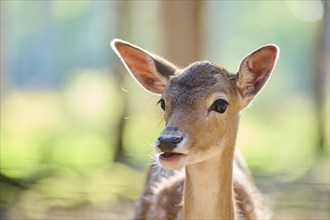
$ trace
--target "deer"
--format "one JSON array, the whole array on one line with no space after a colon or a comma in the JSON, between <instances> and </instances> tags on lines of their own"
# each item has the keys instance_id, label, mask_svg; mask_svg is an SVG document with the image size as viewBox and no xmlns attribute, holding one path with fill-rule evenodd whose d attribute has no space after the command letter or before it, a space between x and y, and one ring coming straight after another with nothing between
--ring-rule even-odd
<instances>
[{"instance_id":1,"label":"deer","mask_svg":"<svg viewBox=\"0 0 330 220\"><path fill-rule=\"evenodd\" d=\"M128 42L118 39L111 40L111 46L135 81L146 90L161 97L158 103L163 111L165 126L154 143L156 165L150 165L144 190L136 205L132 219L270 219L270 212L253 179L250 171L243 157L236 146L236 142L241 112L247 108L268 81L279 57L279 48L274 43L259 48L248 55L241 61L238 72L233 73L209 61L197 61L184 68L180 67L165 59ZM173 171L166 175L155 171L157 166Z\"/></svg>"}]
</instances>

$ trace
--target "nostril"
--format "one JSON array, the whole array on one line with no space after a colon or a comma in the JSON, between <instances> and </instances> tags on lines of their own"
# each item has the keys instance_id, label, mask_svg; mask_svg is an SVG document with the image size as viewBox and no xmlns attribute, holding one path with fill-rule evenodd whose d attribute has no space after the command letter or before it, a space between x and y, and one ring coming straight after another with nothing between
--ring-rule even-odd
<instances>
[{"instance_id":1,"label":"nostril","mask_svg":"<svg viewBox=\"0 0 330 220\"><path fill-rule=\"evenodd\" d=\"M159 136L158 139L159 142L163 142L167 139L165 137Z\"/></svg>"},{"instance_id":2,"label":"nostril","mask_svg":"<svg viewBox=\"0 0 330 220\"><path fill-rule=\"evenodd\" d=\"M178 137L173 137L172 142L173 143L178 144L176 143L180 143L183 139L184 138L180 136Z\"/></svg>"}]
</instances>

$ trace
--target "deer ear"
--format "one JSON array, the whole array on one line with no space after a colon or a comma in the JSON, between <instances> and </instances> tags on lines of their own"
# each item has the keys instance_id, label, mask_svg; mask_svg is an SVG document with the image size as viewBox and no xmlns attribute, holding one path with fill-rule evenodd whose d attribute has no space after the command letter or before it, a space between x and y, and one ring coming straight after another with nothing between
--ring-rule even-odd
<instances>
[{"instance_id":1,"label":"deer ear","mask_svg":"<svg viewBox=\"0 0 330 220\"><path fill-rule=\"evenodd\" d=\"M279 52L279 48L275 45L268 45L263 47L262 47L252 53L243 59L240 65L238 79L236 83L240 93L245 101L245 105L246 107L261 90L268 80L277 61Z\"/></svg>"},{"instance_id":2,"label":"deer ear","mask_svg":"<svg viewBox=\"0 0 330 220\"><path fill-rule=\"evenodd\" d=\"M161 94L163 93L170 76L175 74L177 69L174 65L169 62L138 47L129 43L118 39L111 40L111 46L112 48L120 58L129 72L130 72L134 79L144 88L152 93Z\"/></svg>"}]
</instances>

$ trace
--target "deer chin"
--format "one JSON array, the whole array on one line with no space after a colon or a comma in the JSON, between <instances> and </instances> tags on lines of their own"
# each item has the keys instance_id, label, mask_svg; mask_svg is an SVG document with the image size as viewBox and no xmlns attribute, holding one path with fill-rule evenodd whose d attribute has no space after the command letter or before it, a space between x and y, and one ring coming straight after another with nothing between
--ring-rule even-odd
<instances>
[{"instance_id":1,"label":"deer chin","mask_svg":"<svg viewBox=\"0 0 330 220\"><path fill-rule=\"evenodd\" d=\"M168 170L179 170L185 166L185 163L187 155L182 153L174 152L162 152L157 156L160 165L165 169Z\"/></svg>"},{"instance_id":2,"label":"deer chin","mask_svg":"<svg viewBox=\"0 0 330 220\"><path fill-rule=\"evenodd\" d=\"M198 150L194 150L190 151L189 156L186 160L186 164L184 165L190 165L199 163L205 161L209 160L215 157L219 157L219 156L223 151L223 147L220 145L216 146L214 146L210 148L205 149L201 151ZM197 149L195 148L199 149L195 146L194 148Z\"/></svg>"}]
</instances>

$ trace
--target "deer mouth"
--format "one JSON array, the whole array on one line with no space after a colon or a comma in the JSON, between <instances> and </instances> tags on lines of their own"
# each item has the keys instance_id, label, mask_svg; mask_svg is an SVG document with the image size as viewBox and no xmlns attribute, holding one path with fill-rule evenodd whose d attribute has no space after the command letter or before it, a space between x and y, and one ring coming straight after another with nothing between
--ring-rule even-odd
<instances>
[{"instance_id":1,"label":"deer mouth","mask_svg":"<svg viewBox=\"0 0 330 220\"><path fill-rule=\"evenodd\" d=\"M165 161L171 161L179 158L185 154L180 153L170 152L164 152L160 154L159 159Z\"/></svg>"}]
</instances>

